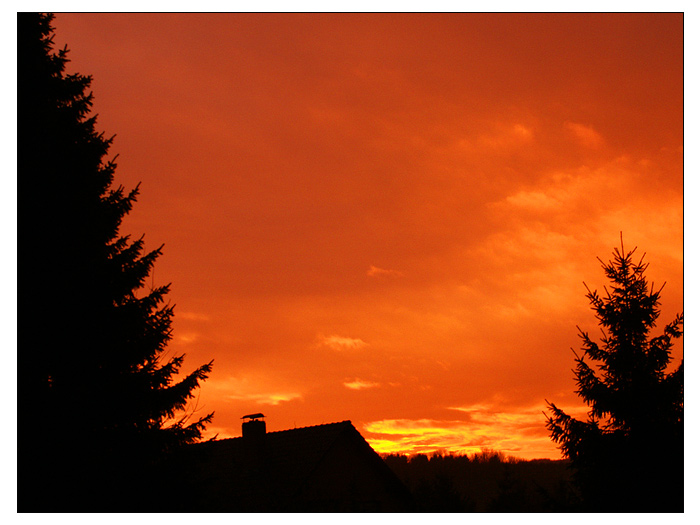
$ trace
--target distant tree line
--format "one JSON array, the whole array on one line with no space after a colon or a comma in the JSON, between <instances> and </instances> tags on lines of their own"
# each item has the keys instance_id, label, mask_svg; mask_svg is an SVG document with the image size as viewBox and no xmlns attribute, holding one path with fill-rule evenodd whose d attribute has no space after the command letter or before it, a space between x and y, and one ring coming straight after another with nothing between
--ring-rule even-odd
<instances>
[{"instance_id":1,"label":"distant tree line","mask_svg":"<svg viewBox=\"0 0 700 525\"><path fill-rule=\"evenodd\" d=\"M566 460L524 460L505 456L499 452L486 450L475 455L443 454L439 453L410 455L391 454L384 457L385 461L411 492L418 512L572 512L580 509L580 498L572 482L572 473Z\"/></svg>"}]
</instances>

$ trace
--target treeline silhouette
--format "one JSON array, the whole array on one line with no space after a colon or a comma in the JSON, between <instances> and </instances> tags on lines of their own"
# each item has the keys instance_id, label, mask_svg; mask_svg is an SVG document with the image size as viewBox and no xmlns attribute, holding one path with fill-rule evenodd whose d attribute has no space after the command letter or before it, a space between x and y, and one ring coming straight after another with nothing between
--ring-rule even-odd
<instances>
[{"instance_id":1,"label":"treeline silhouette","mask_svg":"<svg viewBox=\"0 0 700 525\"><path fill-rule=\"evenodd\" d=\"M384 456L384 460L414 496L415 510L419 512L574 512L580 510L580 499L573 483L569 461L544 459L526 460L506 456L500 452L486 450L472 455L461 455L437 453L410 455L391 454Z\"/></svg>"}]
</instances>

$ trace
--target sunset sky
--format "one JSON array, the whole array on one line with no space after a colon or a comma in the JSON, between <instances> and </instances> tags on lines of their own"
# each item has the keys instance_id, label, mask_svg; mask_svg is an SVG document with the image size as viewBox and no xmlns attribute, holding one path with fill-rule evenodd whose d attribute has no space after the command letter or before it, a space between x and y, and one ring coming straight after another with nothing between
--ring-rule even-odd
<instances>
[{"instance_id":1,"label":"sunset sky","mask_svg":"<svg viewBox=\"0 0 700 525\"><path fill-rule=\"evenodd\" d=\"M583 407L574 393L572 348L580 348L576 326L599 334L582 282L599 291L607 284L596 257L608 261L623 232L625 246L647 254L649 278L663 289L661 325L683 310L683 14L57 14L55 47L69 46L69 71L92 75L98 129L117 136L109 154L119 154L116 183L131 188L141 181L141 194L121 232L144 237L149 250L166 245L154 271L153 284L172 283L171 302L176 304L171 353L186 353L186 371L214 359L214 371L200 390L196 413L216 412L206 436L239 437L242 415L263 411L270 431L349 420L378 452L477 451L485 447L523 458L561 457L545 430L545 398L578 415ZM683 353L678 343L673 368Z\"/></svg>"}]
</instances>

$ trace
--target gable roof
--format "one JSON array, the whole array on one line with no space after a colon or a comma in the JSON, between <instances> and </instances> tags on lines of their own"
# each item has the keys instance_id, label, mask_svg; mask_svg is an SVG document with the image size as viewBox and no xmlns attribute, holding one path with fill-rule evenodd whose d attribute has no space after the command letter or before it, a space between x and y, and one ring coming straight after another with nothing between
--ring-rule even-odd
<instances>
[{"instance_id":1,"label":"gable roof","mask_svg":"<svg viewBox=\"0 0 700 525\"><path fill-rule=\"evenodd\" d=\"M299 500L302 491L314 474L324 464L324 459L345 449L351 444L357 461L364 461L382 482L391 485L397 493L406 490L398 479L349 421L267 433L257 437L239 437L201 443L189 447L188 455L193 459L195 476L192 482L208 511L226 511L287 510Z\"/></svg>"}]
</instances>

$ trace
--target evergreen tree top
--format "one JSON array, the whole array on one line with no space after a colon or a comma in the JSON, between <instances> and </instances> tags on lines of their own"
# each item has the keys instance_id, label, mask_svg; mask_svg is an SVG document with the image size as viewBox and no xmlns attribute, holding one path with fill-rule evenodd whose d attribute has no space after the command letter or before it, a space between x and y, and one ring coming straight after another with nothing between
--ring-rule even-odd
<instances>
[{"instance_id":1,"label":"evergreen tree top","mask_svg":"<svg viewBox=\"0 0 700 525\"><path fill-rule=\"evenodd\" d=\"M18 15L18 180L21 199L20 217L28 243L21 246L19 286L32 303L20 303L20 316L35 320L31 338L26 336L18 353L18 395L21 403L20 440L24 447L19 454L21 468L35 476L19 488L33 510L44 502L47 510L85 510L84 502L93 498L99 511L109 504L118 504L121 487L141 485L139 477L168 451L199 440L213 414L197 415L198 408L190 406L198 388L213 369L210 362L179 378L185 355L167 356L167 344L171 340L174 306L165 302L171 285L146 288L146 282L163 247L144 253L144 237L134 240L120 233L123 218L131 211L138 194L138 186L128 192L121 186L114 187L115 159L105 160L113 140L96 130L96 116L91 115L93 96L88 90L92 77L65 73L68 48L54 52L52 14L22 13Z\"/></svg>"},{"instance_id":2,"label":"evergreen tree top","mask_svg":"<svg viewBox=\"0 0 700 525\"><path fill-rule=\"evenodd\" d=\"M550 414L547 418L547 428L565 457L572 461L582 493L595 510L639 510L653 504L666 509L648 494L646 503L636 509L632 506L640 494L647 494L651 487L677 502L679 478L682 486L682 476L683 434L683 360L675 370L669 371L673 340L682 337L683 313L678 314L656 337L651 335L660 315L660 296L663 286L656 291L644 275L648 267L643 255L635 263L634 256L636 249L625 251L623 244L608 263L598 259L610 284L602 295L586 286L588 300L602 331L600 343L593 340L588 333L579 328L583 354L575 353L576 392L589 408L587 421L576 420L552 403L548 403ZM639 472L641 462L661 449L672 449L667 464L650 470L657 479L651 479L649 472ZM606 491L621 491L626 486L619 501L606 500ZM674 476L673 480L663 480L668 475ZM668 487L660 487L658 483L667 483Z\"/></svg>"}]
</instances>

